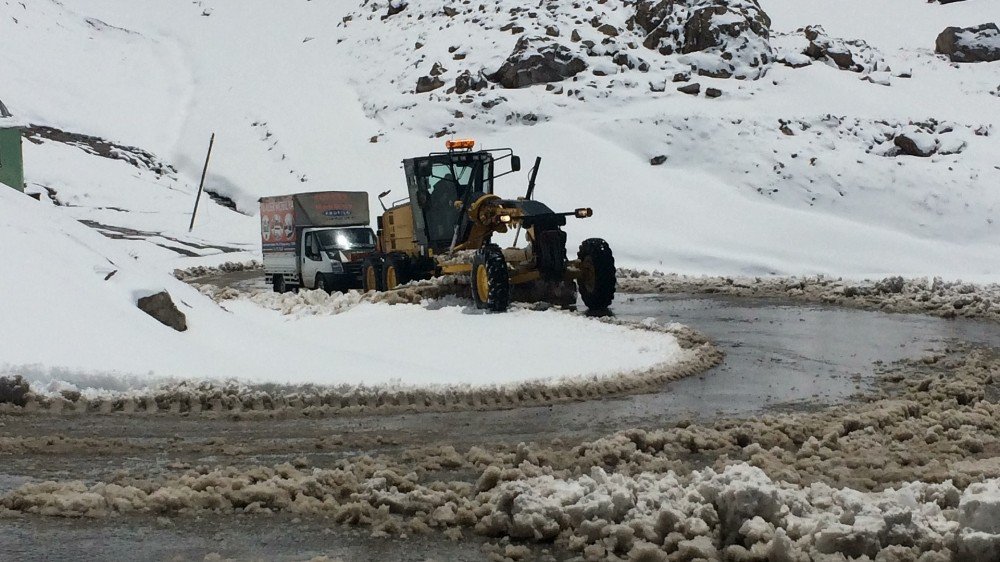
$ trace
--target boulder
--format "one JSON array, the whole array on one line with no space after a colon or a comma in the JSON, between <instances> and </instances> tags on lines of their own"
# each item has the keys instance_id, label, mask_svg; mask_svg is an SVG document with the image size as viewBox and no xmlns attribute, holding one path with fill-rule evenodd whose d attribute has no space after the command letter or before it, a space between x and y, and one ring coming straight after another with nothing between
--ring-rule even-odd
<instances>
[{"instance_id":1,"label":"boulder","mask_svg":"<svg viewBox=\"0 0 1000 562\"><path fill-rule=\"evenodd\" d=\"M902 154L919 157L927 157L931 156L937 152L938 144L937 139L931 134L926 132L915 130L910 130L901 133L896 136L893 141Z\"/></svg>"},{"instance_id":2,"label":"boulder","mask_svg":"<svg viewBox=\"0 0 1000 562\"><path fill-rule=\"evenodd\" d=\"M988 62L1000 60L1000 30L996 23L987 23L982 25L966 28L948 27L938 35L936 42L936 52L948 56L951 61L961 63Z\"/></svg>"},{"instance_id":3,"label":"boulder","mask_svg":"<svg viewBox=\"0 0 1000 562\"><path fill-rule=\"evenodd\" d=\"M465 70L455 80L454 92L460 95L470 91L478 91L487 87L488 83L485 77L480 72L473 76L470 71Z\"/></svg>"},{"instance_id":4,"label":"boulder","mask_svg":"<svg viewBox=\"0 0 1000 562\"><path fill-rule=\"evenodd\" d=\"M185 315L179 310L173 302L169 294L165 290L153 295L140 298L137 303L138 308L163 324L176 330L182 332L187 330L186 319Z\"/></svg>"},{"instance_id":5,"label":"boulder","mask_svg":"<svg viewBox=\"0 0 1000 562\"><path fill-rule=\"evenodd\" d=\"M701 87L700 83L693 83L683 86L676 88L679 92L691 95L699 95Z\"/></svg>"},{"instance_id":6,"label":"boulder","mask_svg":"<svg viewBox=\"0 0 1000 562\"><path fill-rule=\"evenodd\" d=\"M386 14L381 17L382 21L402 12L407 8L408 4L408 0L390 0L388 8Z\"/></svg>"},{"instance_id":7,"label":"boulder","mask_svg":"<svg viewBox=\"0 0 1000 562\"><path fill-rule=\"evenodd\" d=\"M568 48L545 37L522 37L517 43L513 51L497 72L490 76L490 80L510 89L522 88L541 83L557 82L576 75L587 68L587 63Z\"/></svg>"},{"instance_id":8,"label":"boulder","mask_svg":"<svg viewBox=\"0 0 1000 562\"><path fill-rule=\"evenodd\" d=\"M770 19L755 0L639 0L636 5L636 12L629 22L646 34L642 45L665 55L697 53L710 56L693 57L692 62L699 74L717 77L758 78L763 76L775 57L769 42Z\"/></svg>"},{"instance_id":9,"label":"boulder","mask_svg":"<svg viewBox=\"0 0 1000 562\"><path fill-rule=\"evenodd\" d=\"M423 76L418 79L415 91L417 94L429 92L439 88L445 85L444 81L437 76Z\"/></svg>"},{"instance_id":10,"label":"boulder","mask_svg":"<svg viewBox=\"0 0 1000 562\"><path fill-rule=\"evenodd\" d=\"M664 155L658 155L650 159L650 165L657 166L661 165L666 162L668 156Z\"/></svg>"}]
</instances>

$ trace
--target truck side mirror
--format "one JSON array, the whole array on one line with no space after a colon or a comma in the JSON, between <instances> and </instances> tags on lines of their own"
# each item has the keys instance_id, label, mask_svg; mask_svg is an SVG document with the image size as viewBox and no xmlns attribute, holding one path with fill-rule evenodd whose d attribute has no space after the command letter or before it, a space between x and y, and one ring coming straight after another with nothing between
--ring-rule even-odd
<instances>
[{"instance_id":1,"label":"truck side mirror","mask_svg":"<svg viewBox=\"0 0 1000 562\"><path fill-rule=\"evenodd\" d=\"M416 162L415 169L415 173L417 177L424 178L429 178L432 174L432 163L428 160L421 160Z\"/></svg>"},{"instance_id":2,"label":"truck side mirror","mask_svg":"<svg viewBox=\"0 0 1000 562\"><path fill-rule=\"evenodd\" d=\"M511 172L519 172L521 168L521 164L519 156L513 155L511 157Z\"/></svg>"}]
</instances>

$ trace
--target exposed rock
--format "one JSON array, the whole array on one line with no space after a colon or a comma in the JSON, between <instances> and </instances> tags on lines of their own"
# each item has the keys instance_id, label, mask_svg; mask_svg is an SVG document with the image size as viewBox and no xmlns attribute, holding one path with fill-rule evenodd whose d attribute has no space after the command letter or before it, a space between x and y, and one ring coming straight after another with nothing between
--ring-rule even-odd
<instances>
[{"instance_id":1,"label":"exposed rock","mask_svg":"<svg viewBox=\"0 0 1000 562\"><path fill-rule=\"evenodd\" d=\"M636 5L636 14L630 22L638 25L646 34L643 45L664 55L702 53L716 56L695 58L692 62L699 74L717 77L758 78L763 76L775 56L769 42L770 19L755 0L640 0Z\"/></svg>"},{"instance_id":2,"label":"exposed rock","mask_svg":"<svg viewBox=\"0 0 1000 562\"><path fill-rule=\"evenodd\" d=\"M675 73L672 79L673 82L688 82L691 78L691 73L688 71L683 71Z\"/></svg>"},{"instance_id":3,"label":"exposed rock","mask_svg":"<svg viewBox=\"0 0 1000 562\"><path fill-rule=\"evenodd\" d=\"M810 43L803 54L815 60L821 61L841 69L862 73L866 73L881 70L887 70L887 66L883 57L879 51L861 40L847 40L829 37L821 26L808 26L802 31Z\"/></svg>"},{"instance_id":4,"label":"exposed rock","mask_svg":"<svg viewBox=\"0 0 1000 562\"><path fill-rule=\"evenodd\" d=\"M911 128L897 135L894 139L895 146L899 148L902 154L919 157L928 157L932 155L937 151L938 143L934 136L930 133L913 128Z\"/></svg>"},{"instance_id":5,"label":"exposed rock","mask_svg":"<svg viewBox=\"0 0 1000 562\"><path fill-rule=\"evenodd\" d=\"M163 324L176 330L182 332L187 330L186 319L185 315L179 310L173 302L169 294L165 290L153 295L140 298L137 303L138 308L145 312Z\"/></svg>"},{"instance_id":6,"label":"exposed rock","mask_svg":"<svg viewBox=\"0 0 1000 562\"><path fill-rule=\"evenodd\" d=\"M987 23L981 25L967 28L949 27L940 33L936 41L936 52L948 56L951 61L960 63L989 62L1000 60L1000 30L996 23Z\"/></svg>"},{"instance_id":7,"label":"exposed rock","mask_svg":"<svg viewBox=\"0 0 1000 562\"><path fill-rule=\"evenodd\" d=\"M597 30L599 32L610 37L615 37L619 35L619 32L617 28L609 24L603 24L598 27Z\"/></svg>"},{"instance_id":8,"label":"exposed rock","mask_svg":"<svg viewBox=\"0 0 1000 562\"><path fill-rule=\"evenodd\" d=\"M586 69L588 65L568 48L547 38L535 37L522 37L517 43L512 53L501 67L490 79L505 88L521 88L540 83L556 82L573 76Z\"/></svg>"},{"instance_id":9,"label":"exposed rock","mask_svg":"<svg viewBox=\"0 0 1000 562\"><path fill-rule=\"evenodd\" d=\"M488 83L487 79L481 73L477 73L474 77L468 70L464 70L455 80L454 92L460 95L470 91L478 91L487 87Z\"/></svg>"},{"instance_id":10,"label":"exposed rock","mask_svg":"<svg viewBox=\"0 0 1000 562\"><path fill-rule=\"evenodd\" d=\"M722 93L721 89L713 88L707 88L705 92L706 97L711 98L716 98L721 97Z\"/></svg>"},{"instance_id":11,"label":"exposed rock","mask_svg":"<svg viewBox=\"0 0 1000 562\"><path fill-rule=\"evenodd\" d=\"M616 64L620 66L624 66L630 69L637 69L641 72L649 72L650 66L647 62L636 56L624 52L620 52L615 54L612 60Z\"/></svg>"},{"instance_id":12,"label":"exposed rock","mask_svg":"<svg viewBox=\"0 0 1000 562\"><path fill-rule=\"evenodd\" d=\"M430 72L430 76L440 76L444 74L447 70L439 63L435 63L432 67Z\"/></svg>"},{"instance_id":13,"label":"exposed rock","mask_svg":"<svg viewBox=\"0 0 1000 562\"><path fill-rule=\"evenodd\" d=\"M680 92L691 95L699 95L701 87L700 83L692 83L678 88L676 89Z\"/></svg>"},{"instance_id":14,"label":"exposed rock","mask_svg":"<svg viewBox=\"0 0 1000 562\"><path fill-rule=\"evenodd\" d=\"M650 165L657 166L661 165L666 162L668 156L664 155L659 155L650 159Z\"/></svg>"},{"instance_id":15,"label":"exposed rock","mask_svg":"<svg viewBox=\"0 0 1000 562\"><path fill-rule=\"evenodd\" d=\"M438 76L423 76L418 79L415 91L417 94L429 92L444 86L445 84Z\"/></svg>"},{"instance_id":16,"label":"exposed rock","mask_svg":"<svg viewBox=\"0 0 1000 562\"><path fill-rule=\"evenodd\" d=\"M0 404L12 404L20 407L26 405L27 401L27 397L30 390L29 385L20 375L10 377L0 377Z\"/></svg>"},{"instance_id":17,"label":"exposed rock","mask_svg":"<svg viewBox=\"0 0 1000 562\"><path fill-rule=\"evenodd\" d=\"M405 10L408 5L408 0L393 0L389 2L388 10L385 15L383 15L381 19L383 20L387 19L392 16L400 13Z\"/></svg>"}]
</instances>

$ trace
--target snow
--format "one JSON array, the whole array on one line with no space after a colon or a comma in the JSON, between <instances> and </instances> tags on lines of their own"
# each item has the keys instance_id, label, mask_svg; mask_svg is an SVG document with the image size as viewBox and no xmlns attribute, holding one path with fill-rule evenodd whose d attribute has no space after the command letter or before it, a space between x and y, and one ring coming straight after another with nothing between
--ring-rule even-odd
<instances>
[{"instance_id":1,"label":"snow","mask_svg":"<svg viewBox=\"0 0 1000 562\"><path fill-rule=\"evenodd\" d=\"M536 195L558 211L592 206L595 217L569 223L570 255L582 239L598 236L608 239L620 266L703 274L828 274L856 277L939 275L970 280L1000 280L998 134L1000 110L991 94L1000 82L1000 66L985 64L954 66L932 55L933 42L942 25L971 25L1000 16L996 2L973 0L947 6L898 0L847 0L836 10L817 0L765 0L777 51L789 62L801 62L799 28L819 23L834 39L866 41L896 72L870 82L822 63L795 69L774 62L760 80L726 80L694 75L691 80L724 91L718 100L679 94L670 81L692 55L662 55L626 45L625 14L602 4L594 10L623 33L617 43L583 24L579 32L597 47L585 57L607 76L586 72L549 90L542 86L455 96L443 89L415 96L414 81L440 62L448 85L463 71L496 70L509 54L518 36L499 29L510 20L544 36L543 24L560 26L559 44L568 44L573 21L585 15L566 5L540 18L523 17L521 2L502 0L481 15L445 16L443 0L394 2L403 11L383 21L387 3L275 3L262 0L205 0L180 6L158 2L137 10L119 0L82 0L71 4L48 1L4 4L0 30L7 47L0 55L0 75L19 77L5 85L4 101L21 120L116 141L115 157L140 148L176 171L99 155L79 143L42 139L25 143L26 183L44 202L37 206L3 193L1 249L8 269L25 273L0 280L4 294L19 295L4 318L3 362L43 375L52 371L261 380L383 383L392 380L444 383L487 382L644 368L672 356L669 340L558 313L517 312L506 318L468 314L464 306L442 307L363 305L335 317L288 317L250 302L233 302L228 311L166 274L177 268L259 258L256 201L260 196L323 189L403 192L402 158L441 149L442 136L472 136L483 146L513 146L525 161L544 156ZM427 353L442 341L469 341L471 333L494 345L500 354L517 353L536 368L507 374L500 360L473 374L460 358L436 362ZM189 318L189 333L175 334L134 310L136 297L167 289ZM235 201L239 213L204 198L192 233L186 228L210 133L218 134L206 187ZM894 157L892 137L931 118L940 125L932 137L917 130L918 142L940 148L932 158ZM380 327L400 323L406 357L390 361L378 346ZM649 61L652 69L604 68L614 50ZM498 182L498 192L512 197L523 193L525 173ZM289 354L302 340L318 352ZM650 82L668 83L663 92L649 92ZM899 69L911 69L912 78L897 78ZM109 345L130 353L108 354Z\"/></svg>"},{"instance_id":2,"label":"snow","mask_svg":"<svg viewBox=\"0 0 1000 562\"><path fill-rule=\"evenodd\" d=\"M198 291L128 253L123 246L74 221L57 210L9 190L0 190L0 240L4 241L4 258L24 274L0 277L0 293L19 296L8 300L0 325L5 336L0 341L1 372L16 372L44 386L55 380L87 388L119 390L150 386L168 378L237 379L243 382L336 385L447 385L482 386L524 381L607 375L674 362L683 355L674 337L660 332L629 329L562 312L517 311L504 315L486 315L465 305L434 309L413 305L362 304L337 316L289 317L246 301L230 301L224 310ZM138 298L166 289L188 320L189 330L181 334L160 324L134 307ZM487 356L448 352L454 350L488 349ZM510 369L509 357L517 357L519 368Z\"/></svg>"},{"instance_id":3,"label":"snow","mask_svg":"<svg viewBox=\"0 0 1000 562\"><path fill-rule=\"evenodd\" d=\"M861 82L856 75L818 64L795 70L776 63L761 81L692 78L725 93L716 100L686 96L669 87L662 93L649 92L648 83L671 78L684 56L666 57L648 73L627 69L559 84L560 96L540 86L516 91L492 90L468 103L441 90L419 96L411 93L415 80L440 61L449 84L461 70L498 69L517 37L498 30L515 2L503 1L482 16L489 28L441 15L439 0L410 1L403 12L382 21L386 4L302 3L280 7L261 1L212 0L181 7L151 4L142 10L122 9L121 0L83 0L70 6L44 2L9 7L15 19L0 21L0 31L17 47L0 56L0 71L22 77L5 92L5 102L26 119L110 138L150 150L180 169L175 189L189 197L197 180L209 133L219 133L208 186L233 198L250 215L259 196L331 187L402 192L401 158L440 149L439 130L477 138L482 146L513 146L522 157L544 156L537 195L558 209L593 206L596 218L568 225L571 246L592 235L608 238L621 265L696 273L823 273L857 277L896 274L992 279L1000 278L1000 256L994 251L1000 195L990 187L1000 180L993 158L998 137L970 135L961 154L924 161L900 161L867 151L867 145L834 129L815 129L808 139L781 134L778 120L818 121L829 115L840 116L865 135L884 120L899 126L929 118L954 122L969 131L996 124L1000 110L988 95L1000 81L997 65L952 66L932 55L934 39L944 25L971 25L1000 16L1000 7L988 0L971 0L946 6L897 0L876 3L848 0L835 11L819 0L763 0L776 37L818 23L834 38L864 41L883 53L892 69L912 69L913 78ZM238 218L196 227L195 234L218 245L253 248L256 232ZM26 171L29 182L43 183L47 154L55 147L36 148ZM528 27L570 21L574 14L554 13L538 20L511 16ZM160 231L184 222L169 214L147 218L148 230ZM63 189L87 196L98 189L93 182L71 181ZM502 194L517 195L523 191L523 177L499 183ZM600 5L604 20L623 30L625 17ZM65 29L43 49L32 48L56 25ZM602 48L603 35L582 25L579 32ZM650 157L668 155L662 166L648 167ZM640 49L634 53L654 62L660 58ZM109 170L106 185L125 176ZM557 40L568 43L569 27ZM50 87L54 75L64 87ZM417 24L410 15L427 14Z\"/></svg>"}]
</instances>

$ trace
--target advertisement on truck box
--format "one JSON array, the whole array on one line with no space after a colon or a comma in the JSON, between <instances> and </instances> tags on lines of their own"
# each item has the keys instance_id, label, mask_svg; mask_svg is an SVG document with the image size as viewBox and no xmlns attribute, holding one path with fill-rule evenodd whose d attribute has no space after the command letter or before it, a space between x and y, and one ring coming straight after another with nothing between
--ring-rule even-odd
<instances>
[{"instance_id":1,"label":"advertisement on truck box","mask_svg":"<svg viewBox=\"0 0 1000 562\"><path fill-rule=\"evenodd\" d=\"M264 253L283 252L295 252L298 228L352 226L367 225L370 221L369 215L368 196L366 192L352 192L333 191L296 194L261 198L260 203L261 237Z\"/></svg>"}]
</instances>

